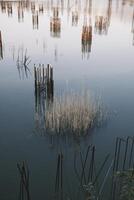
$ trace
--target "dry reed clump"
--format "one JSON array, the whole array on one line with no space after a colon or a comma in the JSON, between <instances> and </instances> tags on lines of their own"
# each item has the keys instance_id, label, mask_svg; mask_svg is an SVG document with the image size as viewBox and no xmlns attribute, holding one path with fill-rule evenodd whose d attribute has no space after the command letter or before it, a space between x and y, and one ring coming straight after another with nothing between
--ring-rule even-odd
<instances>
[{"instance_id":1,"label":"dry reed clump","mask_svg":"<svg viewBox=\"0 0 134 200\"><path fill-rule=\"evenodd\" d=\"M53 133L63 134L66 133L70 133L70 132L74 134L81 135L87 134L89 129L93 127L97 122L98 121L99 122L101 115L101 111L99 103L93 103L88 93L82 94L84 95L78 94L76 94L72 93L74 94L64 95L55 98L54 101L51 106L46 110L45 117L45 127L46 131Z\"/></svg>"}]
</instances>

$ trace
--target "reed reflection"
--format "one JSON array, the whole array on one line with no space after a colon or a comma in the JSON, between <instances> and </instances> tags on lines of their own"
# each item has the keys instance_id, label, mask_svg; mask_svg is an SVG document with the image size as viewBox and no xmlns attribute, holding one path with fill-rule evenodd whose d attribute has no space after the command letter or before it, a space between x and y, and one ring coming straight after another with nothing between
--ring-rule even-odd
<instances>
[{"instance_id":1,"label":"reed reflection","mask_svg":"<svg viewBox=\"0 0 134 200\"><path fill-rule=\"evenodd\" d=\"M79 15L78 12L79 11L73 11L72 14L72 26L77 26L78 24L79 16L77 15Z\"/></svg>"},{"instance_id":2,"label":"reed reflection","mask_svg":"<svg viewBox=\"0 0 134 200\"><path fill-rule=\"evenodd\" d=\"M115 3L111 0L107 0L103 2L101 10L99 5L96 1L92 2L92 0L88 0L80 1L82 0L73 1L68 1L64 0L60 1L45 1L41 2L33 1L9 1L11 2L4 1L0 1L0 8L1 6L0 14L6 13L8 17L12 16L12 21L15 16L17 11L18 22L26 23L24 19L26 16L25 12L31 15L30 19L32 22L32 26L33 30L39 30L41 15L50 21L48 21L49 25L45 31L52 37L57 38L61 38L61 32L67 20L72 23L68 23L67 26L71 24L71 28L74 26L79 30L82 32L78 32L81 42L81 50L82 58L88 59L90 56L93 43L95 40L94 34L107 35L109 30L112 18L112 11L114 16L118 17L118 13L122 15L123 10L122 7L130 5L129 11L132 11L132 7L134 3L133 1L126 0L120 1L116 1L117 5L119 2L120 9L117 10L117 14L115 11ZM132 25L131 31L134 36L134 17L132 16ZM1 51L1 60L3 57L3 51L2 38L1 41L0 47ZM56 50L54 50L54 54L57 54ZM128 15L126 10L124 14ZM55 55L55 61L57 60ZM45 19L44 21L45 24Z\"/></svg>"},{"instance_id":3,"label":"reed reflection","mask_svg":"<svg viewBox=\"0 0 134 200\"><path fill-rule=\"evenodd\" d=\"M86 54L87 55L87 59L88 59L91 51L92 37L92 26L83 25L82 34L82 40L81 38L82 42L82 56L84 59Z\"/></svg>"},{"instance_id":4,"label":"reed reflection","mask_svg":"<svg viewBox=\"0 0 134 200\"><path fill-rule=\"evenodd\" d=\"M92 13L92 0L89 1L86 1L85 7L84 10L84 20L82 30L81 42L82 44L82 58L88 57L87 58L88 60L91 51L92 39L92 17L91 19Z\"/></svg>"},{"instance_id":5,"label":"reed reflection","mask_svg":"<svg viewBox=\"0 0 134 200\"><path fill-rule=\"evenodd\" d=\"M0 60L3 59L3 50L2 37L1 30L0 32Z\"/></svg>"},{"instance_id":6,"label":"reed reflection","mask_svg":"<svg viewBox=\"0 0 134 200\"><path fill-rule=\"evenodd\" d=\"M2 13L6 13L6 2L4 1L2 1L0 2L1 8Z\"/></svg>"},{"instance_id":7,"label":"reed reflection","mask_svg":"<svg viewBox=\"0 0 134 200\"><path fill-rule=\"evenodd\" d=\"M81 2L78 0L76 0L74 4L74 8L71 9L72 11L72 26L78 26L79 21L80 17L81 7ZM69 9L71 8L67 8Z\"/></svg>"},{"instance_id":8,"label":"reed reflection","mask_svg":"<svg viewBox=\"0 0 134 200\"><path fill-rule=\"evenodd\" d=\"M61 152L58 156L57 163L56 175L55 182L55 190L54 199L57 200L63 199L63 172L64 174L63 167L63 155Z\"/></svg>"},{"instance_id":9,"label":"reed reflection","mask_svg":"<svg viewBox=\"0 0 134 200\"><path fill-rule=\"evenodd\" d=\"M133 6L134 5L134 1L132 0L122 0L122 5L128 5Z\"/></svg>"},{"instance_id":10,"label":"reed reflection","mask_svg":"<svg viewBox=\"0 0 134 200\"><path fill-rule=\"evenodd\" d=\"M19 77L20 79L24 79L29 77L29 75L31 75L30 69L29 69L28 65L30 64L31 60L29 56L27 54L27 49L25 50L22 48L21 47L18 51L18 55L16 63L18 71ZM13 52L14 54L14 51Z\"/></svg>"},{"instance_id":11,"label":"reed reflection","mask_svg":"<svg viewBox=\"0 0 134 200\"><path fill-rule=\"evenodd\" d=\"M42 14L44 13L44 8L43 4L39 4L39 13Z\"/></svg>"},{"instance_id":12,"label":"reed reflection","mask_svg":"<svg viewBox=\"0 0 134 200\"><path fill-rule=\"evenodd\" d=\"M38 11L36 12L34 12L32 16L32 19L33 29L38 29L39 27L39 20Z\"/></svg>"},{"instance_id":13,"label":"reed reflection","mask_svg":"<svg viewBox=\"0 0 134 200\"><path fill-rule=\"evenodd\" d=\"M96 16L95 19L95 33L97 33L101 35L102 34L106 34L108 33L108 29L110 25L111 16L112 10L112 0L108 0L108 5L107 10L105 16Z\"/></svg>"},{"instance_id":14,"label":"reed reflection","mask_svg":"<svg viewBox=\"0 0 134 200\"><path fill-rule=\"evenodd\" d=\"M12 5L10 1L7 6L7 12L9 17L11 17L13 13Z\"/></svg>"},{"instance_id":15,"label":"reed reflection","mask_svg":"<svg viewBox=\"0 0 134 200\"><path fill-rule=\"evenodd\" d=\"M132 45L134 46L134 11L133 9L132 22L132 26L131 31L133 35Z\"/></svg>"},{"instance_id":16,"label":"reed reflection","mask_svg":"<svg viewBox=\"0 0 134 200\"><path fill-rule=\"evenodd\" d=\"M60 37L61 27L61 19L59 17L59 9L60 8L57 7L53 8L53 16L50 20L50 32L52 37L58 37L59 38Z\"/></svg>"},{"instance_id":17,"label":"reed reflection","mask_svg":"<svg viewBox=\"0 0 134 200\"><path fill-rule=\"evenodd\" d=\"M30 183L29 178L29 170L28 166L26 162L21 162L23 163L18 163L17 166L19 172L20 178L20 183L19 198L17 199L22 200L29 200L31 199L30 194L30 186L29 188Z\"/></svg>"},{"instance_id":18,"label":"reed reflection","mask_svg":"<svg viewBox=\"0 0 134 200\"><path fill-rule=\"evenodd\" d=\"M56 154L53 165L52 171L49 171L49 180L52 180L52 182L46 181L46 184L49 184L50 189L46 196L44 189L42 192L42 195L49 199L58 200L66 199L89 200L101 200L99 199L107 200L107 199L111 200L128 199L133 199L134 168L134 159L133 161L134 153L134 137L128 137L120 138L118 137L115 142L113 149L113 153L111 154L107 152L102 159L98 163L98 154L97 147L92 144L88 144L88 146L83 150L80 145L72 151L72 155L69 154L69 165L66 165L66 161L68 160L68 155L60 148ZM31 200L34 193L29 187L34 183L30 181L30 173L32 170L32 166L30 170L26 162L22 162L17 164L18 171L20 176L20 181L19 200ZM70 187L67 183L71 184L75 180L72 190L70 190ZM42 180L46 180L46 177L42 175ZM53 171L55 177L53 179Z\"/></svg>"},{"instance_id":19,"label":"reed reflection","mask_svg":"<svg viewBox=\"0 0 134 200\"><path fill-rule=\"evenodd\" d=\"M53 72L53 68L48 64L46 69L43 63L43 65L42 65L37 66L39 67L34 66L34 70L35 84L35 125L37 130L44 130L45 128L45 115L47 107L51 106L52 102L53 102L54 88Z\"/></svg>"},{"instance_id":20,"label":"reed reflection","mask_svg":"<svg viewBox=\"0 0 134 200\"><path fill-rule=\"evenodd\" d=\"M24 20L24 11L23 2L19 2L18 5L18 22L23 22Z\"/></svg>"},{"instance_id":21,"label":"reed reflection","mask_svg":"<svg viewBox=\"0 0 134 200\"><path fill-rule=\"evenodd\" d=\"M31 11L33 15L35 12L35 2L31 2Z\"/></svg>"}]
</instances>

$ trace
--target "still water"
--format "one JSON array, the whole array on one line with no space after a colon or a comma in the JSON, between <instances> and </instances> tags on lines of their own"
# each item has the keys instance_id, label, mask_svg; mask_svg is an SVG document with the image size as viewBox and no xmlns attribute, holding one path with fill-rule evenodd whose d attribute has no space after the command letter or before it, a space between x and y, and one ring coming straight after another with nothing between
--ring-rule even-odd
<instances>
[{"instance_id":1,"label":"still water","mask_svg":"<svg viewBox=\"0 0 134 200\"><path fill-rule=\"evenodd\" d=\"M64 199L86 199L83 194L79 195L79 182L74 171L73 162L75 151L81 148L84 152L89 144L94 144L96 147L98 162L109 152L113 154L113 146L118 135L120 137L129 135L133 137L134 125L134 40L134 0L71 0L51 1L47 0L41 1L0 1L0 200L13 200L18 199L19 191L19 174L17 168L17 163L25 160L28 164L30 172L30 188L32 199L54 199L55 183L57 160L58 153L63 152L63 183ZM42 134L40 130L36 128L35 111L34 82L33 68L34 64L42 64L46 65L49 63L53 66L54 74L54 91L62 91L69 87L73 90L78 90L83 87L89 89L94 96L101 96L101 101L108 111L109 115L106 123L92 131L87 137L81 137L77 139L69 137L56 137L52 138ZM82 41L83 29L89 26L90 32L90 40ZM20 64L25 55L27 59L28 68L21 67ZM56 20L57 26L53 26ZM78 160L78 168L80 164Z\"/></svg>"}]
</instances>

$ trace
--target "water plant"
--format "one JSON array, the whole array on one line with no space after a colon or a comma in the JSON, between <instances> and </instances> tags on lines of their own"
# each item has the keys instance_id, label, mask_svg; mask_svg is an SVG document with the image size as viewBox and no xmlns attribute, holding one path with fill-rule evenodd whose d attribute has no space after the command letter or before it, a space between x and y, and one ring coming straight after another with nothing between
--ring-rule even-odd
<instances>
[{"instance_id":1,"label":"water plant","mask_svg":"<svg viewBox=\"0 0 134 200\"><path fill-rule=\"evenodd\" d=\"M116 182L117 180L119 187L120 185L119 195L118 199L121 200L130 200L134 199L134 169L128 169L130 170L120 171L116 172L115 177L116 175Z\"/></svg>"},{"instance_id":2,"label":"water plant","mask_svg":"<svg viewBox=\"0 0 134 200\"><path fill-rule=\"evenodd\" d=\"M61 95L57 97L55 97L53 103L46 109L45 118L45 127L46 131L53 133L55 132L59 134L62 134L66 132L75 134L80 135L85 135L88 133L89 129L93 128L97 123L101 121L102 117L102 110L99 102L93 102L89 93L90 92L84 92L83 94L79 94L73 93Z\"/></svg>"}]
</instances>

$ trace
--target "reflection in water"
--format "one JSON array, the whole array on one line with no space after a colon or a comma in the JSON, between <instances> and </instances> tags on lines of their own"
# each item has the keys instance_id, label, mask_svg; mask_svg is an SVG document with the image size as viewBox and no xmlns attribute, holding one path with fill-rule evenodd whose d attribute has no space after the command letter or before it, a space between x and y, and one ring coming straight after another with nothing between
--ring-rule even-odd
<instances>
[{"instance_id":1,"label":"reflection in water","mask_svg":"<svg viewBox=\"0 0 134 200\"><path fill-rule=\"evenodd\" d=\"M15 60L15 46L12 46L11 49L10 49L13 61Z\"/></svg>"},{"instance_id":2,"label":"reflection in water","mask_svg":"<svg viewBox=\"0 0 134 200\"><path fill-rule=\"evenodd\" d=\"M58 51L57 47L55 47L54 52L54 57L55 61L58 61Z\"/></svg>"},{"instance_id":3,"label":"reflection in water","mask_svg":"<svg viewBox=\"0 0 134 200\"><path fill-rule=\"evenodd\" d=\"M23 22L24 20L24 11L23 2L20 1L18 5L18 22Z\"/></svg>"},{"instance_id":4,"label":"reflection in water","mask_svg":"<svg viewBox=\"0 0 134 200\"><path fill-rule=\"evenodd\" d=\"M35 91L35 125L37 132L41 131L45 135L58 135L71 135L76 137L88 135L89 131L94 127L100 125L104 119L104 113L100 105L100 101L96 102L96 101L92 102L91 98L88 92L84 91L80 94L73 93L61 95L53 99L54 93L53 69L48 63L47 68L40 64L39 67L34 66Z\"/></svg>"},{"instance_id":5,"label":"reflection in water","mask_svg":"<svg viewBox=\"0 0 134 200\"><path fill-rule=\"evenodd\" d=\"M134 9L133 11L132 22L132 26L131 31L133 35L132 45L133 44L134 46Z\"/></svg>"},{"instance_id":6,"label":"reflection in water","mask_svg":"<svg viewBox=\"0 0 134 200\"><path fill-rule=\"evenodd\" d=\"M98 125L99 125L99 121L101 121L100 113L103 115L101 112L102 110L94 101L94 104L91 100L89 93L85 91L81 94L71 93L63 94L56 97L55 98L53 103L52 106L47 109L45 113L45 128L47 132L47 133L51 134L64 135L75 135L76 137L88 135L89 131L94 127ZM97 103L100 104L100 102Z\"/></svg>"},{"instance_id":7,"label":"reflection in water","mask_svg":"<svg viewBox=\"0 0 134 200\"><path fill-rule=\"evenodd\" d=\"M122 0L122 5L125 5L130 4L128 5L133 6L134 2L133 0Z\"/></svg>"},{"instance_id":8,"label":"reflection in water","mask_svg":"<svg viewBox=\"0 0 134 200\"><path fill-rule=\"evenodd\" d=\"M87 54L87 58L89 58L89 54L91 51L92 37L92 26L83 26L82 35L82 40L81 38L82 42L82 55L84 58L86 53Z\"/></svg>"},{"instance_id":9,"label":"reflection in water","mask_svg":"<svg viewBox=\"0 0 134 200\"><path fill-rule=\"evenodd\" d=\"M108 29L107 22L107 18L102 16L96 16L95 21L95 32L99 34L107 34L107 29L108 31L107 27Z\"/></svg>"},{"instance_id":10,"label":"reflection in water","mask_svg":"<svg viewBox=\"0 0 134 200\"><path fill-rule=\"evenodd\" d=\"M7 8L7 12L9 17L12 16L12 11L13 13L12 9L12 5L11 2L8 2Z\"/></svg>"},{"instance_id":11,"label":"reflection in water","mask_svg":"<svg viewBox=\"0 0 134 200\"><path fill-rule=\"evenodd\" d=\"M63 199L63 172L64 174L63 169L63 155L61 152L58 156L57 163L56 175L55 184L55 195L54 195L57 200Z\"/></svg>"},{"instance_id":12,"label":"reflection in water","mask_svg":"<svg viewBox=\"0 0 134 200\"><path fill-rule=\"evenodd\" d=\"M30 12L33 14L37 12L39 14L45 14L45 12L50 13L51 10L53 13L53 18L58 18L60 12L63 15L66 9L67 9L68 15L69 18L71 12L72 16L72 26L77 25L80 19L80 17L79 19L80 14L85 15L85 12L90 15L91 14L92 6L92 0L86 1L88 0L80 1L82 0L77 1L79 0L73 1L75 0L69 1L64 0L60 1L56 1L56 3L55 3L52 1L44 1L40 3L41 2L27 1L29 0L25 1L0 1L1 11L3 13L7 13L8 16L12 16L13 12L13 8L14 10L16 8L18 12L18 21L24 19L24 12ZM103 1L104 6L103 11L103 15L98 15L99 12L96 10L99 9L99 5L97 9L97 5L95 3L95 9L93 9L93 16L101 17L105 18L106 17L107 24L109 24L111 18L112 10L112 0L108 0L104 1L109 3L105 9L105 4ZM122 5L125 6L128 4L132 7L134 5L134 1L132 0L122 0ZM120 0L116 0L117 4L119 4Z\"/></svg>"},{"instance_id":13,"label":"reflection in water","mask_svg":"<svg viewBox=\"0 0 134 200\"><path fill-rule=\"evenodd\" d=\"M79 15L78 17L78 11L73 11L72 14L72 26L77 26L78 24Z\"/></svg>"},{"instance_id":14,"label":"reflection in water","mask_svg":"<svg viewBox=\"0 0 134 200\"><path fill-rule=\"evenodd\" d=\"M96 168L95 163L95 150L96 152L95 146L89 145L85 154L84 156L81 151L78 155L76 154L75 153L74 162L74 167L75 173L76 175L80 185L87 185L88 183L93 181L94 178L95 180L95 166ZM78 163L82 163L81 164L79 167Z\"/></svg>"},{"instance_id":15,"label":"reflection in water","mask_svg":"<svg viewBox=\"0 0 134 200\"><path fill-rule=\"evenodd\" d=\"M0 63L5 67L1 67L1 80L5 82L8 80L12 87L5 84L1 84L2 97L6 93L12 96L9 100L1 101L2 109L2 119L7 121L14 108L11 107L13 98L16 111L13 119L19 123L15 123L10 119L9 130L5 121L1 128L1 138L2 148L1 152L4 159L2 159L2 170L5 174L8 168L9 174L2 178L1 182L2 189L5 188L2 196L8 197L4 193L5 191L14 192L11 187L7 188L9 183L9 177L12 172L12 165L18 158L27 156L28 161L32 162L34 170L39 171L42 177L42 167L46 166L44 171L50 174L52 169L56 174L56 178L52 180L55 187L54 193L57 198L62 197L61 191L66 189L66 178L63 174L70 178L69 183L73 183L72 191L75 193L77 189L75 183L82 186L82 192L85 191L83 185L87 186L87 193L86 198L79 196L74 198L74 196L66 199L80 200L91 199L90 188L89 182L97 182L101 169L107 162L107 156L103 163L98 165L99 170L96 171L96 166L94 161L95 151L91 148L91 156L88 157L88 151L86 148L87 143L92 140L98 145L101 150L98 155L101 161L101 155L109 149L115 135L115 131L120 135L125 133L122 125L126 119L126 124L131 124L131 103L129 100L130 105L126 105L123 92L127 91L127 96L133 98L131 91L128 93L128 88L132 88L132 81L126 85L127 89L123 90L125 83L122 81L131 78L132 64L131 60L133 51L127 44L134 33L134 13L132 17L133 10L127 5L134 1L125 1L119 0L115 1L105 0L100 6L97 0L93 1L89 0L61 0L55 5L54 1L33 2L29 1L13 1L15 2L0 1L0 16L1 20L0 35L0 59L3 59L3 51L5 60ZM59 81L56 86L66 88L61 83L61 78L72 80L72 86L79 87L75 83L75 79L80 83L79 74L81 79L86 74L87 85L95 90L102 89L104 93L104 101L110 103L112 109L118 107L120 112L118 119L112 119L108 126L99 132L104 134L95 134L89 138L77 138L77 140L87 152L80 152L75 158L75 175L76 181L73 181L73 167L71 166L68 171L64 171L64 166L70 166L73 161L72 149L75 148L75 141L70 144L71 136L57 137L54 135L48 136L51 140L52 146L56 139L57 145L53 152L47 148L48 142L43 139L32 136L27 138L28 134L32 134L33 123L32 112L33 98L30 92L32 87L31 80L22 85L24 92L29 94L24 107L23 102L24 95L19 97L18 94L20 83L17 81L18 87L14 87L16 83L12 66L12 62L8 53L10 46L13 57L17 62L17 66L20 78L24 77L28 77L29 72L28 65L29 61L28 54L30 52L30 56L34 62L53 62L52 55L57 61L57 55L59 61L55 66L55 80ZM41 130L44 134L45 116L46 109L51 108L54 103L54 82L51 67L47 66L47 72L45 67L41 65L36 70L35 96L35 120L37 133ZM28 170L23 164L18 167L21 174L20 192L21 200L26 194L29 199L27 189L29 186ZM66 151L63 161L63 154L59 154L56 166L49 162L50 156L52 161L59 146L58 139L62 140L63 151ZM94 52L90 62L85 61L81 62L81 51L84 57L88 58L91 53L91 44ZM101 194L105 181L107 177L108 167L104 177L101 178L101 186L99 190ZM121 38L118 40L123 42L123 46L116 44L112 44L114 38L116 42L116 35ZM125 22L120 20L122 1L125 7L123 15ZM44 182L40 182L39 186L44 188L43 184L49 185L48 177L44 177ZM119 1L119 7L118 12L115 12L115 3ZM37 187L39 175L35 176L35 188ZM18 48L22 43L25 48L15 52ZM48 53L42 55L42 44L46 53L48 49ZM20 111L22 118L18 119L17 111ZM72 147L67 150L64 141L68 144ZM119 157L120 148L118 146L116 158ZM43 164L42 151L46 159ZM117 51L121 49L120 47L124 48L118 55ZM109 37L103 37L102 34L109 34ZM133 159L128 162L133 166ZM130 33L130 26L132 26L132 34ZM34 44L35 40L38 41L38 45ZM108 46L110 51L106 55ZM121 59L122 54L127 57ZM117 93L121 91L121 98ZM10 127L12 133L9 138ZM66 164L66 155L68 156L67 165ZM39 194L43 198L43 191ZM100 36L94 34L95 30ZM52 78L47 78L50 73ZM126 34L126 40L124 40L124 34ZM84 139L88 141L83 143ZM115 165L118 166L118 160ZM15 199L13 196L9 199ZM116 63L119 67L117 70ZM6 75L4 81L4 73ZM28 48L28 53L25 49ZM128 109L123 109L127 106ZM28 38L29 34L31 38ZM17 59L15 53L17 53Z\"/></svg>"},{"instance_id":16,"label":"reflection in water","mask_svg":"<svg viewBox=\"0 0 134 200\"><path fill-rule=\"evenodd\" d=\"M32 199L30 197L29 182L29 172L28 165L24 162L21 164L17 164L17 167L19 171L20 177L20 187L19 196L19 200L28 200Z\"/></svg>"},{"instance_id":17,"label":"reflection in water","mask_svg":"<svg viewBox=\"0 0 134 200\"><path fill-rule=\"evenodd\" d=\"M35 12L35 2L31 2L31 9L33 15Z\"/></svg>"},{"instance_id":18,"label":"reflection in water","mask_svg":"<svg viewBox=\"0 0 134 200\"><path fill-rule=\"evenodd\" d=\"M30 1L16 1L14 2L0 1L1 13L7 14L7 16L16 16L16 9L18 14L18 22L25 22L24 17L28 13L30 13L32 17L32 23L33 29L40 29L39 25L40 23L41 17L45 15L45 17L49 20L49 24L50 28L47 27L50 32L50 36L56 38L60 38L62 29L64 25L67 16L67 21L71 20L71 26L80 27L82 29L79 35L81 42L81 46L82 58L86 58L88 59L91 52L91 48L92 44L95 40L91 39L95 36L92 34L96 33L100 35L107 35L111 22L112 18L115 14L115 9L116 3L122 9L117 9L116 13L117 17L118 11L123 18L124 14L124 7L129 4L131 9L134 4L134 0L130 1L127 0L112 2L112 0L107 0L100 6L91 0L85 0L83 1L79 0L73 1L75 0L69 1L64 0L62 1L55 1L57 2L49 1L38 2ZM134 15L133 13L132 22L132 26L131 30L134 36ZM3 55L2 52L2 47L1 50L1 55ZM56 56L56 50L54 50L55 54ZM57 60L56 57L55 55L55 60ZM63 23L63 26L60 25ZM126 16L128 15L126 12ZM83 22L84 23L78 23ZM71 19L70 18L71 15Z\"/></svg>"},{"instance_id":19,"label":"reflection in water","mask_svg":"<svg viewBox=\"0 0 134 200\"><path fill-rule=\"evenodd\" d=\"M106 184L107 178L109 175L112 169L113 165L113 161L111 161L110 156L110 154L107 154L98 166L96 164L96 147L92 145L89 145L84 153L80 151L79 153L75 153L74 160L74 168L75 174L79 183L80 188L81 188L84 193L87 200L97 200L102 199L105 197L107 189L108 189L109 192L109 189ZM108 197L110 197L109 195L108 193ZM105 187L105 191L104 189Z\"/></svg>"},{"instance_id":20,"label":"reflection in water","mask_svg":"<svg viewBox=\"0 0 134 200\"><path fill-rule=\"evenodd\" d=\"M52 169L55 173L55 178L53 178L51 171L49 174L49 180L52 180L50 187L55 189L50 189L47 198L50 199L60 200L64 199L91 200L98 200L102 199L117 200L122 196L124 200L128 199L127 196L133 197L133 194L134 162L133 158L134 154L134 137L128 137L126 138L117 138L114 151L114 156L108 153L101 159L97 165L97 150L95 145L88 145L84 152L79 146L79 149L73 151L73 158L70 162L69 169L68 168L68 164L66 167L66 156L60 149L60 153L56 154L56 159ZM32 195L29 194L35 191L31 191L29 186L33 184L33 182L29 183L29 169L25 161L21 164L17 164L20 176L20 191L19 200L30 200ZM66 184L69 180L69 185L74 178L76 180L72 191L70 191L69 186ZM69 179L70 177L66 177L66 170L70 170L68 174L71 174L71 180ZM44 180L47 178L43 175L42 179ZM47 180L45 184L49 184ZM44 196L46 192L43 190ZM129 198L132 200L134 198Z\"/></svg>"},{"instance_id":21,"label":"reflection in water","mask_svg":"<svg viewBox=\"0 0 134 200\"><path fill-rule=\"evenodd\" d=\"M6 13L6 2L5 1L1 1L1 9L2 13Z\"/></svg>"},{"instance_id":22,"label":"reflection in water","mask_svg":"<svg viewBox=\"0 0 134 200\"><path fill-rule=\"evenodd\" d=\"M18 53L17 62L16 62L19 75L20 80L21 79L24 79L25 77L28 78L28 74L31 74L29 69L28 66L29 65L31 61L29 56L27 56L27 48L24 53L24 49L22 48L21 47L18 51ZM13 59L14 57L14 50L13 52Z\"/></svg>"},{"instance_id":23,"label":"reflection in water","mask_svg":"<svg viewBox=\"0 0 134 200\"><path fill-rule=\"evenodd\" d=\"M39 27L38 13L39 12L34 12L36 13L33 13L32 17L33 29L38 29Z\"/></svg>"},{"instance_id":24,"label":"reflection in water","mask_svg":"<svg viewBox=\"0 0 134 200\"><path fill-rule=\"evenodd\" d=\"M105 113L100 105L100 101L92 101L90 95L86 90L81 93L82 94L73 92L56 96L53 101L53 78L48 79L49 75L44 73L44 66L42 69L41 67L37 68L35 66L35 122L37 132L42 131L43 135L54 136L64 136L77 138L87 136L94 127L99 127L101 123L105 121ZM47 70L51 73L51 69L48 64Z\"/></svg>"},{"instance_id":25,"label":"reflection in water","mask_svg":"<svg viewBox=\"0 0 134 200\"><path fill-rule=\"evenodd\" d=\"M36 129L39 130L44 130L45 126L45 116L46 108L50 106L53 101L54 89L53 71L53 68L48 64L46 69L44 66L45 65L39 65L39 67L34 67L35 85L35 119Z\"/></svg>"},{"instance_id":26,"label":"reflection in water","mask_svg":"<svg viewBox=\"0 0 134 200\"><path fill-rule=\"evenodd\" d=\"M52 37L58 37L59 38L60 37L61 27L61 21L59 17L59 9L57 8L53 8L53 16L50 21L50 32Z\"/></svg>"},{"instance_id":27,"label":"reflection in water","mask_svg":"<svg viewBox=\"0 0 134 200\"><path fill-rule=\"evenodd\" d=\"M96 16L95 19L95 32L101 35L102 34L106 34L108 33L108 29L110 25L110 22L112 10L112 0L108 0L108 7L106 12L106 16Z\"/></svg>"},{"instance_id":28,"label":"reflection in water","mask_svg":"<svg viewBox=\"0 0 134 200\"><path fill-rule=\"evenodd\" d=\"M3 59L3 50L2 37L1 30L0 32L0 59Z\"/></svg>"},{"instance_id":29,"label":"reflection in water","mask_svg":"<svg viewBox=\"0 0 134 200\"><path fill-rule=\"evenodd\" d=\"M134 172L134 137L129 137L129 135L126 139L124 138L117 138L116 141L114 157L113 170L112 186L111 195L111 199L118 199L120 198L118 197L123 197L119 199L126 199L127 199L129 195L131 200L133 195L132 189L133 187L134 176L133 178ZM125 187L125 191L124 189Z\"/></svg>"},{"instance_id":30,"label":"reflection in water","mask_svg":"<svg viewBox=\"0 0 134 200\"><path fill-rule=\"evenodd\" d=\"M39 13L41 14L42 13L43 15L44 9L43 4L39 4Z\"/></svg>"},{"instance_id":31,"label":"reflection in water","mask_svg":"<svg viewBox=\"0 0 134 200\"><path fill-rule=\"evenodd\" d=\"M84 58L86 54L87 56L87 60L89 57L89 55L91 51L92 37L92 21L91 17L92 13L92 0L90 0L88 4L88 2L87 0L85 5L84 12L84 21L82 31L81 44L82 42L82 57Z\"/></svg>"}]
</instances>

